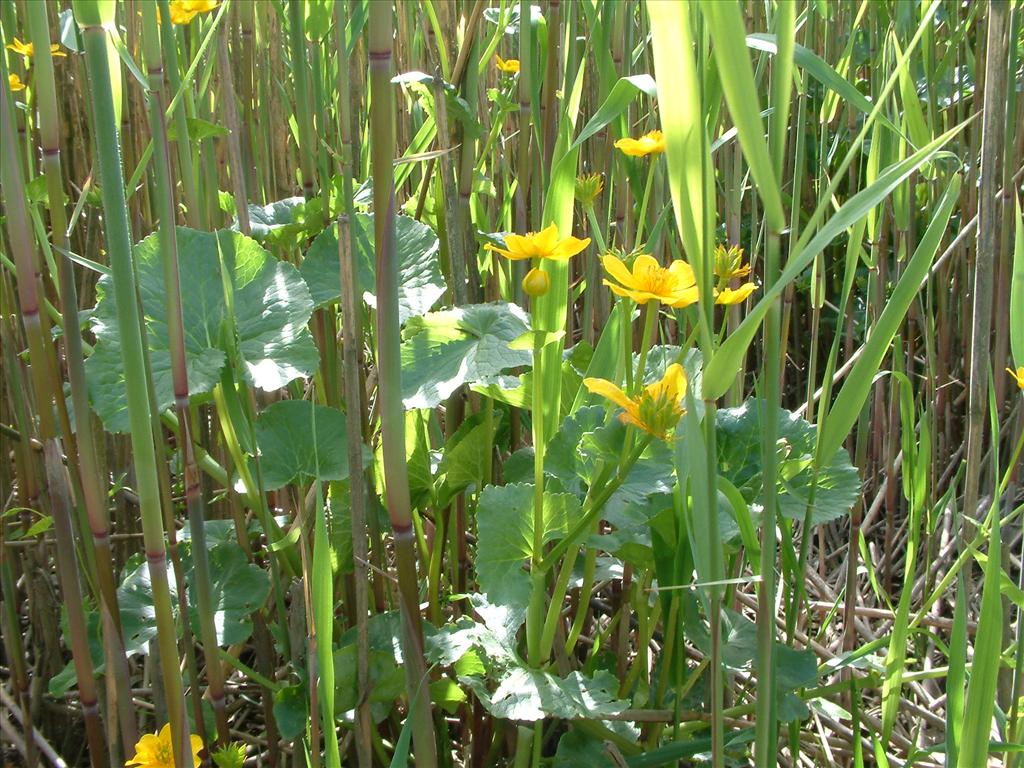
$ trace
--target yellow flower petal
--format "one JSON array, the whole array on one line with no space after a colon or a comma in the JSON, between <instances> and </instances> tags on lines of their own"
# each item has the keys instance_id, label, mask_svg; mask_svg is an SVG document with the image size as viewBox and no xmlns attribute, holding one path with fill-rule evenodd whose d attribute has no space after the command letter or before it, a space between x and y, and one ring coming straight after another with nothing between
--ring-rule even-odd
<instances>
[{"instance_id":1,"label":"yellow flower petal","mask_svg":"<svg viewBox=\"0 0 1024 768\"><path fill-rule=\"evenodd\" d=\"M505 236L505 247L503 248L489 244L485 245L485 249L495 251L512 260L522 260L536 258L563 261L578 253L588 246L590 242L589 238L583 240L570 236L560 240L557 226L553 223L539 233L529 233L525 235L509 234Z\"/></svg>"},{"instance_id":2,"label":"yellow flower petal","mask_svg":"<svg viewBox=\"0 0 1024 768\"><path fill-rule=\"evenodd\" d=\"M520 62L516 59L503 60L501 57L496 55L496 67L504 73L513 74L520 72Z\"/></svg>"},{"instance_id":3,"label":"yellow flower petal","mask_svg":"<svg viewBox=\"0 0 1024 768\"><path fill-rule=\"evenodd\" d=\"M726 288L719 290L715 289L715 303L721 305L732 305L741 303L755 291L757 286L753 282L748 282L735 289L730 288Z\"/></svg>"},{"instance_id":4,"label":"yellow flower petal","mask_svg":"<svg viewBox=\"0 0 1024 768\"><path fill-rule=\"evenodd\" d=\"M196 15L207 12L216 8L218 4L218 0L171 0L170 5L170 15L172 23L179 25L189 24Z\"/></svg>"},{"instance_id":5,"label":"yellow flower petal","mask_svg":"<svg viewBox=\"0 0 1024 768\"><path fill-rule=\"evenodd\" d=\"M617 295L630 299L639 304L645 304L650 301L660 301L659 297L648 292L633 290L620 286L604 278L603 284L607 286Z\"/></svg>"},{"instance_id":6,"label":"yellow flower petal","mask_svg":"<svg viewBox=\"0 0 1024 768\"><path fill-rule=\"evenodd\" d=\"M671 403L678 404L685 393L687 382L685 371L681 365L676 362L667 367L663 379L648 386L647 390L651 397L656 400L662 398Z\"/></svg>"},{"instance_id":7,"label":"yellow flower petal","mask_svg":"<svg viewBox=\"0 0 1024 768\"><path fill-rule=\"evenodd\" d=\"M564 261L576 255L588 247L591 242L590 238L579 239L573 236L569 236L559 242L548 257L553 260Z\"/></svg>"},{"instance_id":8,"label":"yellow flower petal","mask_svg":"<svg viewBox=\"0 0 1024 768\"><path fill-rule=\"evenodd\" d=\"M617 386L608 380L600 378L585 378L583 383L589 391L610 400L618 406L628 410L635 407L635 403Z\"/></svg>"},{"instance_id":9,"label":"yellow flower petal","mask_svg":"<svg viewBox=\"0 0 1024 768\"><path fill-rule=\"evenodd\" d=\"M59 44L54 43L50 45L51 56L56 57L65 57L68 55L61 48Z\"/></svg>"},{"instance_id":10,"label":"yellow flower petal","mask_svg":"<svg viewBox=\"0 0 1024 768\"><path fill-rule=\"evenodd\" d=\"M25 43L14 36L11 43L7 44L6 48L20 55L31 58L34 53L34 47L32 43Z\"/></svg>"},{"instance_id":11,"label":"yellow flower petal","mask_svg":"<svg viewBox=\"0 0 1024 768\"><path fill-rule=\"evenodd\" d=\"M664 438L669 430L675 426L683 412L681 401L686 391L687 381L685 372L680 364L671 364L666 370L661 379L649 385L634 397L627 396L619 387L604 379L589 378L584 380L584 384L590 391L603 396L624 410L619 417L622 422L633 425L658 438Z\"/></svg>"},{"instance_id":12,"label":"yellow flower petal","mask_svg":"<svg viewBox=\"0 0 1024 768\"><path fill-rule=\"evenodd\" d=\"M628 156L641 157L653 154L659 154L665 152L665 141L662 132L658 130L654 130L637 139L627 138L620 139L613 145Z\"/></svg>"},{"instance_id":13,"label":"yellow flower petal","mask_svg":"<svg viewBox=\"0 0 1024 768\"><path fill-rule=\"evenodd\" d=\"M1019 388L1024 392L1024 366L1017 368L1015 372L1012 368L1006 368L1006 370L1016 382Z\"/></svg>"},{"instance_id":14,"label":"yellow flower petal","mask_svg":"<svg viewBox=\"0 0 1024 768\"><path fill-rule=\"evenodd\" d=\"M680 260L675 260L669 265L668 270L679 282L682 286L696 286L696 279L692 267L687 262Z\"/></svg>"},{"instance_id":15,"label":"yellow flower petal","mask_svg":"<svg viewBox=\"0 0 1024 768\"><path fill-rule=\"evenodd\" d=\"M661 269L660 264L651 256L647 254L640 254L634 261L632 272L635 281L640 284L642 280L647 280L653 271Z\"/></svg>"},{"instance_id":16,"label":"yellow flower petal","mask_svg":"<svg viewBox=\"0 0 1024 768\"><path fill-rule=\"evenodd\" d=\"M604 281L617 295L628 297L637 302L643 304L653 300L672 307L681 308L696 302L698 297L692 269L686 262L676 261L666 268L661 266L653 257L647 254L641 254L635 258L631 273L618 258L610 255L606 256L603 262L606 270L620 285Z\"/></svg>"},{"instance_id":17,"label":"yellow flower petal","mask_svg":"<svg viewBox=\"0 0 1024 768\"><path fill-rule=\"evenodd\" d=\"M10 74L8 80L9 78L9 86L11 91L14 92L24 90L26 86L25 85L17 74Z\"/></svg>"},{"instance_id":18,"label":"yellow flower petal","mask_svg":"<svg viewBox=\"0 0 1024 768\"><path fill-rule=\"evenodd\" d=\"M623 286L632 287L634 286L633 278L632 274L622 261L622 260L612 254L606 254L602 260L602 264L606 272ZM605 284L612 285L607 280Z\"/></svg>"}]
</instances>

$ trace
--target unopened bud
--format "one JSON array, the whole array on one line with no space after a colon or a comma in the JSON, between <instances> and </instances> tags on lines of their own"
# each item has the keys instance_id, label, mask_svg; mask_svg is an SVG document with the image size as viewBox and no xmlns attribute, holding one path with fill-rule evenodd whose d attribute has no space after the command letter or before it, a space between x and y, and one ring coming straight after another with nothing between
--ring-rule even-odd
<instances>
[{"instance_id":1,"label":"unopened bud","mask_svg":"<svg viewBox=\"0 0 1024 768\"><path fill-rule=\"evenodd\" d=\"M546 272L538 268L533 268L527 274L522 282L522 286L525 293L532 297L537 297L545 295L548 291L550 286L550 280Z\"/></svg>"}]
</instances>

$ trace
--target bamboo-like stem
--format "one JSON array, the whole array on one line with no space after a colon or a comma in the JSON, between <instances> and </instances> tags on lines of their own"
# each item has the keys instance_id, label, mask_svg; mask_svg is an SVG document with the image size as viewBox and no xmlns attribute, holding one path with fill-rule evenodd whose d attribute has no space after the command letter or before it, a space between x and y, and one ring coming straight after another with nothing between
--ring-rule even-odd
<instances>
[{"instance_id":1,"label":"bamboo-like stem","mask_svg":"<svg viewBox=\"0 0 1024 768\"><path fill-rule=\"evenodd\" d=\"M86 732L92 766L97 767L105 765L107 749L100 722L91 661L85 631L86 624L83 599L79 585L72 525L72 509L68 477L63 465L57 440L49 439L44 444L44 462L58 548L57 561L67 614L75 668L79 683L82 710L86 725Z\"/></svg>"},{"instance_id":2,"label":"bamboo-like stem","mask_svg":"<svg viewBox=\"0 0 1024 768\"><path fill-rule=\"evenodd\" d=\"M533 95L532 90L533 72L532 27L530 23L520 23L520 36L519 43L521 66L518 87L519 110L518 115L518 146L516 154L518 168L516 200L516 230L521 233L526 232L531 226L529 206L530 181L533 162L530 153L531 138L533 131ZM521 280L524 275L523 268L515 261L512 266L512 276L518 297L522 298ZM519 19L531 19L531 5L529 0L519 0Z\"/></svg>"},{"instance_id":3,"label":"bamboo-like stem","mask_svg":"<svg viewBox=\"0 0 1024 768\"><path fill-rule=\"evenodd\" d=\"M759 768L768 768L777 758L777 732L775 706L775 639L774 622L768 618L774 615L776 594L777 496L778 449L776 445L777 421L775 416L781 404L780 375L784 352L780 349L781 309L777 300L772 303L764 323L765 350L761 382L765 403L761 419L763 482L762 486L761 577L758 599L759 610L757 671L758 677L757 716L755 730L755 755ZM776 27L780 41L779 55L773 67L771 85L771 102L773 109L769 139L775 179L782 176L792 81L791 73L794 38L795 5L784 3L777 8ZM765 287L769 288L777 281L780 271L780 231L784 222L766 219L767 234L764 268ZM805 539L811 532L804 530Z\"/></svg>"},{"instance_id":4,"label":"bamboo-like stem","mask_svg":"<svg viewBox=\"0 0 1024 768\"><path fill-rule=\"evenodd\" d=\"M87 632L76 566L72 512L67 476L63 467L53 414L57 394L56 365L51 344L40 317L40 280L30 233L22 169L10 106L12 102L6 60L0 56L0 143L3 153L0 163L0 187L3 191L6 210L6 225L16 263L18 299L24 330L28 340L31 365L31 377L39 419L38 433L44 448L44 458L55 530L64 554L59 572L62 590L68 605L68 639L72 652L91 761L94 768L101 768L106 762L107 748L100 719L98 698L87 640Z\"/></svg>"},{"instance_id":5,"label":"bamboo-like stem","mask_svg":"<svg viewBox=\"0 0 1024 768\"><path fill-rule=\"evenodd\" d=\"M216 655L217 644L205 531L205 505L196 464L189 408L190 396L186 360L173 191L171 185L170 155L164 119L165 83L163 60L154 6L148 5L143 8L143 41L149 85L148 94L151 130L154 144L155 195L160 221L159 235L164 269L165 299L176 413L181 430L181 438L178 442L183 470L186 502L190 522L195 579L194 587L200 622L200 635L207 659L208 694L215 715L218 741L223 747L230 741L225 701L223 672Z\"/></svg>"},{"instance_id":6,"label":"bamboo-like stem","mask_svg":"<svg viewBox=\"0 0 1024 768\"><path fill-rule=\"evenodd\" d=\"M458 227L457 221L456 186L452 172L450 139L445 90L440 68L435 71L433 83L438 149L442 154L439 159L441 206L444 212L445 226L447 237L447 250L451 271L452 295L455 306L464 306L467 302L466 260L464 250L465 241ZM457 392L455 397L462 396Z\"/></svg>"},{"instance_id":7,"label":"bamboo-like stem","mask_svg":"<svg viewBox=\"0 0 1024 768\"><path fill-rule=\"evenodd\" d=\"M315 150L312 137L312 115L309 104L308 65L304 26L304 3L300 0L289 0L288 7L289 40L299 142L299 156L303 195L308 200L314 197L316 185L313 164Z\"/></svg>"},{"instance_id":8,"label":"bamboo-like stem","mask_svg":"<svg viewBox=\"0 0 1024 768\"><path fill-rule=\"evenodd\" d=\"M62 252L57 258L63 325L63 341L73 404L80 485L91 537L87 548L91 545L106 642L105 646L116 685L116 709L123 751L130 754L138 738L131 698L130 687L109 537L109 520L104 491L99 484L102 477L93 436L93 420L85 375L82 339L78 329L78 296L72 261L65 255L70 249L64 203L58 110L46 6L38 2L27 7L29 25L35 51L35 74L38 91L39 125L43 167L46 179L52 239Z\"/></svg>"},{"instance_id":9,"label":"bamboo-like stem","mask_svg":"<svg viewBox=\"0 0 1024 768\"><path fill-rule=\"evenodd\" d=\"M146 378L145 350L143 346L120 150L107 52L104 14L96 0L75 0L75 17L82 29L95 114L95 144L100 172L107 249L110 257L126 385L131 434L145 549L150 576L163 673L162 677L176 766L185 766L185 756L190 753L175 627L167 578L166 553L154 440Z\"/></svg>"},{"instance_id":10,"label":"bamboo-like stem","mask_svg":"<svg viewBox=\"0 0 1024 768\"><path fill-rule=\"evenodd\" d=\"M2 646L9 659L13 692L25 717L24 731L31 734L33 728L30 685L18 610L18 601L9 548L6 541L7 531L6 526L0 526L0 626L2 630ZM0 340L5 371L4 382L9 393L16 422L23 427L22 434L29 434L27 410L24 405L18 368L14 355L13 345L5 331L11 323L3 322L0 326ZM31 508L37 494L31 454L27 440L20 440L14 452L15 472L19 479L19 501L24 508ZM27 768L36 768L35 740L27 739L24 755Z\"/></svg>"},{"instance_id":11,"label":"bamboo-like stem","mask_svg":"<svg viewBox=\"0 0 1024 768\"><path fill-rule=\"evenodd\" d=\"M401 398L401 368L399 348L398 275L395 246L394 151L394 99L391 88L393 26L391 2L372 4L369 9L369 63L372 101L370 111L376 262L378 392L384 462L384 482L388 513L393 531L403 630L403 654L407 677L407 692L410 702L416 763L427 768L437 766L437 756L426 675L416 569L416 558L405 451L405 416Z\"/></svg>"},{"instance_id":12,"label":"bamboo-like stem","mask_svg":"<svg viewBox=\"0 0 1024 768\"><path fill-rule=\"evenodd\" d=\"M351 228L353 208L352 130L350 67L347 60L339 63L338 76L341 150L342 196L338 230L343 338L343 389L347 413L346 438L349 475L351 530L355 576L355 618L357 630L357 706L355 724L357 761L360 768L370 768L372 761L373 724L369 693L369 579L366 521L366 486L363 462L364 439L363 425L366 421L366 406L362 375L362 319L360 309L361 293L355 264ZM349 0L342 0L335 5L335 34L338 51L345 52L344 39L349 16Z\"/></svg>"},{"instance_id":13,"label":"bamboo-like stem","mask_svg":"<svg viewBox=\"0 0 1024 768\"><path fill-rule=\"evenodd\" d=\"M455 210L455 236L462 239L467 281L468 300L472 303L483 301L483 290L478 266L471 205L476 163L476 141L465 126L460 126L461 139L459 148L458 189L458 200ZM476 118L478 67L480 40L480 21L486 0L476 0L467 22L465 39L454 69L453 77L457 84L465 72L464 80L461 84L463 96L470 107L470 117Z\"/></svg>"},{"instance_id":14,"label":"bamboo-like stem","mask_svg":"<svg viewBox=\"0 0 1024 768\"><path fill-rule=\"evenodd\" d=\"M218 31L218 51L217 55L221 79L220 100L229 132L226 138L231 165L230 174L234 192L235 204L240 230L244 235L249 235L251 231L248 209L248 198L247 181L240 139L241 131L236 102L230 61L227 44L228 24L222 24Z\"/></svg>"},{"instance_id":15,"label":"bamboo-like stem","mask_svg":"<svg viewBox=\"0 0 1024 768\"><path fill-rule=\"evenodd\" d=\"M2 635L3 649L10 659L13 691L19 706L25 718L24 733L32 733L33 729L31 717L30 692L25 660L26 659L16 603L16 593L10 563L4 546L0 552L0 626L3 630ZM23 755L27 768L35 768L37 761L35 739L26 738ZM0 545L6 543L0 534Z\"/></svg>"},{"instance_id":16,"label":"bamboo-like stem","mask_svg":"<svg viewBox=\"0 0 1024 768\"><path fill-rule=\"evenodd\" d=\"M1006 92L1007 74L1006 67L1008 2L993 2L988 5L988 22L985 64L984 103L982 127L976 256L972 275L970 333L970 364L964 492L964 521L961 534L961 546L965 546L976 527L969 521L980 517L978 508L981 482L985 464L982 460L986 421L988 417L988 382L990 358L993 285L1000 227L1000 207L1002 202L997 193L1000 186L1001 154L1004 150Z\"/></svg>"},{"instance_id":17,"label":"bamboo-like stem","mask_svg":"<svg viewBox=\"0 0 1024 768\"><path fill-rule=\"evenodd\" d=\"M559 121L556 112L556 91L562 78L561 45L562 30L561 23L561 0L549 0L547 16L548 22L547 54L543 85L543 93L541 109L541 119L543 142L543 170L550 174L555 141L556 128ZM527 15L521 18L521 25L529 27L530 23L522 24L522 19L530 20L529 10Z\"/></svg>"},{"instance_id":18,"label":"bamboo-like stem","mask_svg":"<svg viewBox=\"0 0 1024 768\"><path fill-rule=\"evenodd\" d=\"M196 179L192 155L192 142L183 139L176 142L179 176L182 187L182 194L185 204L185 217L189 227L198 228L200 221L200 207L196 183ZM165 64L165 76L171 92L177 93L181 86L181 79L178 67L177 53L174 24L160 24L160 32ZM188 137L185 104L178 104L174 109L173 116L178 137ZM159 0L161 18L169 18L170 14L168 0Z\"/></svg>"}]
</instances>

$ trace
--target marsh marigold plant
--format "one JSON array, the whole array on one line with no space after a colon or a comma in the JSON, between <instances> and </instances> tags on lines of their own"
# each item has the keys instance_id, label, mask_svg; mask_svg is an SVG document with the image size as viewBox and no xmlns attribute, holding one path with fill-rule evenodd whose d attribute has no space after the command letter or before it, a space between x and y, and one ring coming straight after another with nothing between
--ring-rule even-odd
<instances>
[{"instance_id":1,"label":"marsh marigold plant","mask_svg":"<svg viewBox=\"0 0 1024 768\"><path fill-rule=\"evenodd\" d=\"M169 7L171 20L173 24L180 25L186 25L190 23L196 15L213 10L218 6L220 0L172 0Z\"/></svg>"},{"instance_id":2,"label":"marsh marigold plant","mask_svg":"<svg viewBox=\"0 0 1024 768\"><path fill-rule=\"evenodd\" d=\"M686 307L698 301L698 292L693 271L689 264L680 260L675 260L667 267L663 267L649 254L639 254L632 264L632 271L614 254L606 254L603 259L604 269L613 280L602 281L616 294L631 299L639 304L655 301L676 308Z\"/></svg>"},{"instance_id":3,"label":"marsh marigold plant","mask_svg":"<svg viewBox=\"0 0 1024 768\"><path fill-rule=\"evenodd\" d=\"M34 56L34 46L32 42L25 43L18 38L14 37L11 43L7 44L5 47L15 53L30 59ZM65 57L68 55L61 48L59 44L55 43L50 46L51 55L57 57Z\"/></svg>"},{"instance_id":4,"label":"marsh marigold plant","mask_svg":"<svg viewBox=\"0 0 1024 768\"><path fill-rule=\"evenodd\" d=\"M484 248L499 253L511 260L546 259L557 261L565 261L584 250L591 242L590 238L581 239L571 236L560 238L557 226L553 223L540 232L523 235L511 234L505 236L505 249L488 243Z\"/></svg>"},{"instance_id":5,"label":"marsh marigold plant","mask_svg":"<svg viewBox=\"0 0 1024 768\"><path fill-rule=\"evenodd\" d=\"M506 60L496 55L495 58L495 64L498 70L506 74L515 74L520 72L520 61L517 59L510 59Z\"/></svg>"},{"instance_id":6,"label":"marsh marigold plant","mask_svg":"<svg viewBox=\"0 0 1024 768\"><path fill-rule=\"evenodd\" d=\"M636 139L627 137L616 141L614 146L625 154L634 157L645 157L649 155L658 155L664 152L666 147L664 136L660 130L653 130Z\"/></svg>"},{"instance_id":7,"label":"marsh marigold plant","mask_svg":"<svg viewBox=\"0 0 1024 768\"><path fill-rule=\"evenodd\" d=\"M743 264L743 249L735 245L728 248L720 244L716 249L714 257L713 272L716 279L716 285L714 289L715 303L722 305L729 305L741 303L756 290L756 284L749 281L735 287L731 286L730 282L748 276L751 271L750 264Z\"/></svg>"},{"instance_id":8,"label":"marsh marigold plant","mask_svg":"<svg viewBox=\"0 0 1024 768\"><path fill-rule=\"evenodd\" d=\"M141 737L136 745L136 754L132 759L126 762L126 768L175 768L173 756L172 739L170 724L165 724L158 734L146 734ZM190 735L190 742L194 768L200 765L199 754L203 747L201 739L195 735Z\"/></svg>"},{"instance_id":9,"label":"marsh marigold plant","mask_svg":"<svg viewBox=\"0 0 1024 768\"><path fill-rule=\"evenodd\" d=\"M636 395L630 396L612 382L601 378L585 378L584 383L589 391L604 397L623 409L620 418L624 423L635 426L657 438L665 439L669 430L675 427L684 412L681 403L686 391L687 379L685 372L680 364L676 363L668 366L663 377L643 389Z\"/></svg>"}]
</instances>

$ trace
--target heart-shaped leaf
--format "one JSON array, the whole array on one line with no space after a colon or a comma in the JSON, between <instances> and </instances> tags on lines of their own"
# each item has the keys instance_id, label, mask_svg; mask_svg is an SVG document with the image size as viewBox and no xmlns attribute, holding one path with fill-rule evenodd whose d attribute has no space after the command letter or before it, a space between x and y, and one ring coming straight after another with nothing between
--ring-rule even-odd
<instances>
[{"instance_id":1,"label":"heart-shaped leaf","mask_svg":"<svg viewBox=\"0 0 1024 768\"><path fill-rule=\"evenodd\" d=\"M492 603L524 607L528 601L529 579L522 565L534 555L534 486L526 484L499 486L488 486L481 493L477 510L478 535L476 564L479 585ZM561 538L566 534L569 523L579 517L580 501L574 494L544 492L544 526L543 539L545 543Z\"/></svg>"},{"instance_id":2,"label":"heart-shaped leaf","mask_svg":"<svg viewBox=\"0 0 1024 768\"><path fill-rule=\"evenodd\" d=\"M270 404L257 417L255 428L257 445L260 453L263 483L266 490L273 490L293 482L305 484L315 480L345 480L348 476L348 463L345 439L346 429L346 416L340 410L302 400L284 400Z\"/></svg>"},{"instance_id":3,"label":"heart-shaped leaf","mask_svg":"<svg viewBox=\"0 0 1024 768\"><path fill-rule=\"evenodd\" d=\"M529 365L532 359L531 352L509 349L509 343L529 330L529 316L515 304L495 302L461 307L428 314L407 323L402 351L402 391L405 408L432 408L448 398L459 386L492 380L508 369Z\"/></svg>"},{"instance_id":4,"label":"heart-shaped leaf","mask_svg":"<svg viewBox=\"0 0 1024 768\"><path fill-rule=\"evenodd\" d=\"M292 265L276 260L252 239L226 229L212 234L178 227L177 234L186 363L190 393L194 396L210 392L219 379L230 347L235 346L246 381L264 390L276 390L296 378L312 374L320 358L306 325L314 307L305 283ZM128 430L127 407L115 303L109 276L98 281L99 298L92 320L97 344L86 365L93 405L108 431L121 432ZM161 411L174 403L164 275L158 235L154 233L135 246L135 257L157 404ZM226 286L231 289L231 310L225 297Z\"/></svg>"},{"instance_id":5,"label":"heart-shaped leaf","mask_svg":"<svg viewBox=\"0 0 1024 768\"><path fill-rule=\"evenodd\" d=\"M446 290L438 259L439 239L430 227L406 216L398 216L396 220L396 237L395 244L399 266L399 319L401 324L411 317L426 314ZM317 307L338 301L341 291L337 225L332 225L317 236L307 252L299 270L306 281ZM355 252L355 267L359 285L364 301L371 307L376 307L375 286L374 215L358 213L354 216L352 230Z\"/></svg>"},{"instance_id":6,"label":"heart-shaped leaf","mask_svg":"<svg viewBox=\"0 0 1024 768\"><path fill-rule=\"evenodd\" d=\"M812 481L815 487L813 499L811 520L814 525L830 521L848 513L860 494L860 478L845 449L841 448L813 475L813 461L817 428L785 409L779 409L775 417L778 421L779 481L779 510L786 518L803 522L811 497ZM737 488L749 504L755 503L761 495L762 481L761 450L761 425L763 402L750 399L737 408L718 409L716 416L719 472Z\"/></svg>"}]
</instances>

